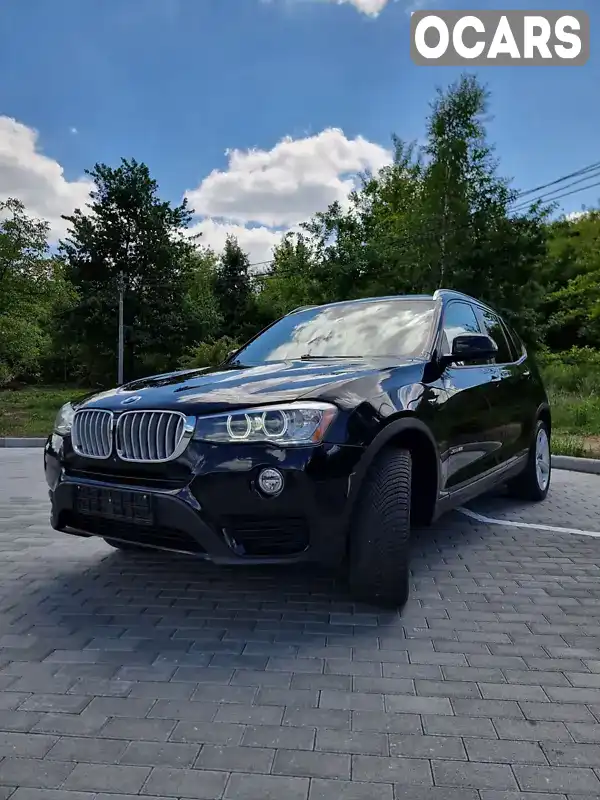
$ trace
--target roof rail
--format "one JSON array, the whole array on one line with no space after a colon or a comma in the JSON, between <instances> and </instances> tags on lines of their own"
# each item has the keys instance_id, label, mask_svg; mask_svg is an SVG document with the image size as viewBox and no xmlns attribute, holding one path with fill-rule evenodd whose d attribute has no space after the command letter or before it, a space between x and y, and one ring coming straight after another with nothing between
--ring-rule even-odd
<instances>
[{"instance_id":1,"label":"roof rail","mask_svg":"<svg viewBox=\"0 0 600 800\"><path fill-rule=\"evenodd\" d=\"M302 306L295 308L289 312L287 313L290 314L295 313L301 311L319 307L318 305L314 304L312 305L308 305Z\"/></svg>"},{"instance_id":2,"label":"roof rail","mask_svg":"<svg viewBox=\"0 0 600 800\"><path fill-rule=\"evenodd\" d=\"M467 300L471 302L475 302L480 303L477 299L465 293L456 290L450 289L440 288L435 291L433 296L435 300L444 298L445 297L451 297L462 298Z\"/></svg>"}]
</instances>

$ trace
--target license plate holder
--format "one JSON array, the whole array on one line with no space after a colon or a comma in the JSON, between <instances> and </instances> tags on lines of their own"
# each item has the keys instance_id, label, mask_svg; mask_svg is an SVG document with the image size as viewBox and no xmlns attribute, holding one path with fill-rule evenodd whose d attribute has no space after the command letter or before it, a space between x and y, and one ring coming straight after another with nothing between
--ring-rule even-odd
<instances>
[{"instance_id":1,"label":"license plate holder","mask_svg":"<svg viewBox=\"0 0 600 800\"><path fill-rule=\"evenodd\" d=\"M74 506L76 513L86 516L92 516L120 522L125 522L141 526L151 527L154 523L154 506L152 494L139 491L128 491L115 488L77 485L75 489Z\"/></svg>"}]
</instances>

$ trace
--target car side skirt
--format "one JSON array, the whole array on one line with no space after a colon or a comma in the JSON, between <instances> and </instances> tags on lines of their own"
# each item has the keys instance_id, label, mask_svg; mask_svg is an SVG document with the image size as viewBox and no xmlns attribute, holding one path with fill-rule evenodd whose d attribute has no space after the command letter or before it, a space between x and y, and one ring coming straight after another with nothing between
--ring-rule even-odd
<instances>
[{"instance_id":1,"label":"car side skirt","mask_svg":"<svg viewBox=\"0 0 600 800\"><path fill-rule=\"evenodd\" d=\"M491 490L504 482L520 474L526 467L529 455L526 451L473 481L450 492L439 496L436 506L434 519L451 510L486 492Z\"/></svg>"}]
</instances>

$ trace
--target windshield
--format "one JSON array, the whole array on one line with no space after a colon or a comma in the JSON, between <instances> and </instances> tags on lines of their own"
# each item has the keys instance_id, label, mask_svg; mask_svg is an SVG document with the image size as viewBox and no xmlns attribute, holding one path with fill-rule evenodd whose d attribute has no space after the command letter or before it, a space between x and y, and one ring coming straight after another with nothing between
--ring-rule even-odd
<instances>
[{"instance_id":1,"label":"windshield","mask_svg":"<svg viewBox=\"0 0 600 800\"><path fill-rule=\"evenodd\" d=\"M434 300L399 299L337 304L332 306L307 309L284 317L236 354L235 361L250 365L254 365L274 361L307 358L371 357L388 356L406 358L422 356L429 340L435 309Z\"/></svg>"}]
</instances>

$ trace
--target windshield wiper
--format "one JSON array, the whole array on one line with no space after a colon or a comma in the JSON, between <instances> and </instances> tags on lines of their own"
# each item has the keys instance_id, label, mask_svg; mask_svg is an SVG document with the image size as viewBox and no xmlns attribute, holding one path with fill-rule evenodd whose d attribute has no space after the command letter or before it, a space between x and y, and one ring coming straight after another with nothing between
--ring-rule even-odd
<instances>
[{"instance_id":1,"label":"windshield wiper","mask_svg":"<svg viewBox=\"0 0 600 800\"><path fill-rule=\"evenodd\" d=\"M363 356L349 355L319 355L305 354L301 356L300 355L299 360L317 360L340 359L352 359L363 358Z\"/></svg>"}]
</instances>

